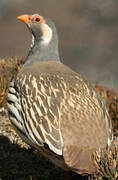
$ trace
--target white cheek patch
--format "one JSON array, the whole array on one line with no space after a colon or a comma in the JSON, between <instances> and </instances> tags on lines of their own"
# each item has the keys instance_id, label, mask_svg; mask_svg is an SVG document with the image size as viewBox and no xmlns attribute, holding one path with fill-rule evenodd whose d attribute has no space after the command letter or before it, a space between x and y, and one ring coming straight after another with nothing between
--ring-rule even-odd
<instances>
[{"instance_id":1,"label":"white cheek patch","mask_svg":"<svg viewBox=\"0 0 118 180\"><path fill-rule=\"evenodd\" d=\"M46 24L42 24L41 28L42 34L42 42L41 43L45 45L48 45L52 38L52 31L50 27Z\"/></svg>"}]
</instances>

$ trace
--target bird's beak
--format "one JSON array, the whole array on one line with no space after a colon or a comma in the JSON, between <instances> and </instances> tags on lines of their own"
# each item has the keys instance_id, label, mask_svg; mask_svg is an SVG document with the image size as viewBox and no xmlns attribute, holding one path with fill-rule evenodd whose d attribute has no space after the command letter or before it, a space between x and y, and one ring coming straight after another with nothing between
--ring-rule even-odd
<instances>
[{"instance_id":1,"label":"bird's beak","mask_svg":"<svg viewBox=\"0 0 118 180\"><path fill-rule=\"evenodd\" d=\"M16 18L17 19L26 23L30 23L31 17L30 15L21 15Z\"/></svg>"}]
</instances>

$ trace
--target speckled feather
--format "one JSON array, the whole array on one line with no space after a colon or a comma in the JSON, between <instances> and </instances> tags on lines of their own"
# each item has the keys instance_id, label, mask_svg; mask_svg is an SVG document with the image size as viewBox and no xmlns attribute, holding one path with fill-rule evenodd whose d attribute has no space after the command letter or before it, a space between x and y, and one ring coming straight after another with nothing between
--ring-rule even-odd
<instances>
[{"instance_id":1,"label":"speckled feather","mask_svg":"<svg viewBox=\"0 0 118 180\"><path fill-rule=\"evenodd\" d=\"M49 147L49 149L59 155L63 154L65 162L69 167L80 173L92 172L92 173L96 171L91 158L93 152L98 151L106 147L109 143L111 139L111 123L106 109L104 103L96 92L91 83L83 78L66 66L59 62L51 61L45 62L37 62L31 66L27 66L21 73L19 73L13 84L13 81L11 85L15 90L16 100L14 100L14 105L19 104L18 112L19 116L14 115L16 119L12 121L12 115L11 118L12 123L18 132L25 141L35 147L42 146L46 143Z\"/></svg>"}]
</instances>

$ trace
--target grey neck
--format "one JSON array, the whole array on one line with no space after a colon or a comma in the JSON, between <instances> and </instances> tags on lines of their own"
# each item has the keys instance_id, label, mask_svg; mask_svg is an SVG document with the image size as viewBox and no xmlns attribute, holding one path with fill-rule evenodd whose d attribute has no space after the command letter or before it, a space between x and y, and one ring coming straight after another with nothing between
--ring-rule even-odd
<instances>
[{"instance_id":1,"label":"grey neck","mask_svg":"<svg viewBox=\"0 0 118 180\"><path fill-rule=\"evenodd\" d=\"M52 38L50 42L48 43L50 44L43 44L41 39L36 39L33 35L32 37L32 43L34 44L31 44L31 47L28 55L26 59L26 61L23 67L23 68L28 65L34 63L32 62L41 61L46 61L51 60L60 61L58 50L58 41L56 38L57 43L56 41L56 45L54 40L56 39L54 39Z\"/></svg>"}]
</instances>

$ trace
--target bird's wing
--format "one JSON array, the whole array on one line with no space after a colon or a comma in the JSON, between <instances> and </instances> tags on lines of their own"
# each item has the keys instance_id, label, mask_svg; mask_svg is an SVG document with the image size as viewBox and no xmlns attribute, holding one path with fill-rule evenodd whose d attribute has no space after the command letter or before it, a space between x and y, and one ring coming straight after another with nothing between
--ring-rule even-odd
<instances>
[{"instance_id":1,"label":"bird's wing","mask_svg":"<svg viewBox=\"0 0 118 180\"><path fill-rule=\"evenodd\" d=\"M103 141L106 143L106 139L109 136L107 130L109 125L108 119L104 120L104 111L101 102L97 96L97 95L89 83L85 82L81 77L73 75L64 74L60 75L52 73L43 73L38 76L25 72L20 74L16 79L13 85L11 85L15 90L14 103L8 103L10 109L13 115L11 120L18 130L21 136L25 136L27 143L32 144L35 146L41 145L42 147L45 142L51 150L57 154L62 155L63 147L70 146L77 144L80 146L86 145L90 147L89 142L91 142L91 146L95 147L102 143L104 145ZM13 94L9 92L8 95L8 99L10 99L10 95ZM100 138L104 135L103 140ZM7 101L10 102L10 100Z\"/></svg>"},{"instance_id":2,"label":"bird's wing","mask_svg":"<svg viewBox=\"0 0 118 180\"><path fill-rule=\"evenodd\" d=\"M70 80L74 83L69 84L69 93L68 97L70 97L65 100L66 101L62 111L61 130L64 142L63 155L65 161L68 166L69 167L75 171L81 174L88 173L92 173L96 171L95 165L93 163L93 156L92 158L93 153L107 147L110 143L112 139L112 128L110 119L104 102L94 88L91 83L85 80L78 76L77 76Z\"/></svg>"},{"instance_id":3,"label":"bird's wing","mask_svg":"<svg viewBox=\"0 0 118 180\"><path fill-rule=\"evenodd\" d=\"M63 141L60 129L60 108L62 99L64 98L60 86L61 86L59 82L57 82L58 77L51 75L53 76L46 74L41 75L38 77L25 73L27 74L22 74L15 79L11 84L8 95L8 108L11 116L10 118L12 123L15 127L16 130L20 135L27 143L32 145L35 146L43 146L43 144L47 144L52 151L59 155L63 155L62 154Z\"/></svg>"}]
</instances>

